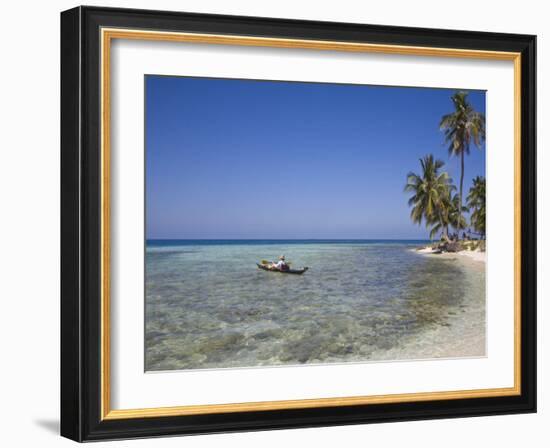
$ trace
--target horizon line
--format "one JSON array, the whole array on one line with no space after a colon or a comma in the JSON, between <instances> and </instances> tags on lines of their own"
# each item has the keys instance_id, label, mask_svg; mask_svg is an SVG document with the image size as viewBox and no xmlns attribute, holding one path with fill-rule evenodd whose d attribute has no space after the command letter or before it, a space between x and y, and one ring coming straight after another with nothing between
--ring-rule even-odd
<instances>
[{"instance_id":1,"label":"horizon line","mask_svg":"<svg viewBox=\"0 0 550 448\"><path fill-rule=\"evenodd\" d=\"M276 241L290 241L294 240L299 241L316 241L339 240L358 241L365 240L396 240L405 241L430 240L430 238L179 238L175 237L169 238L154 238L146 238L146 240L173 240L196 241L222 240L235 241L243 240L250 241L261 241L265 240Z\"/></svg>"}]
</instances>

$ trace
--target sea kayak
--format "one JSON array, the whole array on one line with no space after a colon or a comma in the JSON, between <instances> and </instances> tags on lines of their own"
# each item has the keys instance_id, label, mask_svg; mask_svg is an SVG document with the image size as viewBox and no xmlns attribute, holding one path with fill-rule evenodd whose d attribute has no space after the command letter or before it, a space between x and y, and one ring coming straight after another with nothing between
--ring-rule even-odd
<instances>
[{"instance_id":1,"label":"sea kayak","mask_svg":"<svg viewBox=\"0 0 550 448\"><path fill-rule=\"evenodd\" d=\"M271 272L285 274L290 274L301 275L305 273L308 269L308 267L305 267L301 269L289 269L284 271L276 269L271 269L269 264L261 264L257 263L258 268Z\"/></svg>"}]
</instances>

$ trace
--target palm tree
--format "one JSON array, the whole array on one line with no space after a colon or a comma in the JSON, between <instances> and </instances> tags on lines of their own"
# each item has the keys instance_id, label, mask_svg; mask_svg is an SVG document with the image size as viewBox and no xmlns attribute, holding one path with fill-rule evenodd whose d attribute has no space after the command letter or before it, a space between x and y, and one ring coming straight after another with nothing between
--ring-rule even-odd
<instances>
[{"instance_id":1,"label":"palm tree","mask_svg":"<svg viewBox=\"0 0 550 448\"><path fill-rule=\"evenodd\" d=\"M468 205L473 211L470 218L472 227L484 237L486 232L486 182L485 178L481 176L477 176L473 181L472 187L470 189L467 197Z\"/></svg>"},{"instance_id":2,"label":"palm tree","mask_svg":"<svg viewBox=\"0 0 550 448\"><path fill-rule=\"evenodd\" d=\"M425 220L426 226L433 226L437 229L431 231L430 238L440 229L443 233L444 239L448 241L449 211L448 205L451 192L454 188L452 181L446 172L441 171L444 165L443 161L434 159L433 155L429 154L420 160L422 172L418 174L411 172L407 174L407 182L405 186L405 191L413 193L408 202L409 206L412 206L411 215L412 222L420 224Z\"/></svg>"},{"instance_id":3,"label":"palm tree","mask_svg":"<svg viewBox=\"0 0 550 448\"><path fill-rule=\"evenodd\" d=\"M448 235L449 226L453 227L458 233L467 227L466 220L462 214L470 210L466 207L462 207L462 213L458 213L459 207L459 199L458 194L453 194L456 189L455 185L449 184L447 191L441 200L440 211L440 219L435 223L430 232L430 239L433 239L438 232L443 231L445 235Z\"/></svg>"},{"instance_id":4,"label":"palm tree","mask_svg":"<svg viewBox=\"0 0 550 448\"><path fill-rule=\"evenodd\" d=\"M481 150L481 146L485 139L485 115L476 111L468 101L468 93L464 92L457 92L451 98L454 105L454 112L443 116L440 123L440 129L444 131L445 135L445 141L449 144L448 149L450 155L455 155L460 157L461 169L458 199L459 209L462 216L463 191L464 169L464 156L470 153L470 144L472 143Z\"/></svg>"},{"instance_id":5,"label":"palm tree","mask_svg":"<svg viewBox=\"0 0 550 448\"><path fill-rule=\"evenodd\" d=\"M459 208L460 200L459 195L455 194L452 198L451 203L449 207L450 211L449 215L450 215L449 219L452 226L460 234L460 230L464 230L467 226L466 220L463 214L468 212L469 208L465 206Z\"/></svg>"},{"instance_id":6,"label":"palm tree","mask_svg":"<svg viewBox=\"0 0 550 448\"><path fill-rule=\"evenodd\" d=\"M439 207L439 215L438 220L434 222L429 234L431 241L440 232L442 233L443 237L446 241L449 241L448 232L449 234L449 226L452 225L451 218L451 210L452 202L450 199L451 194L451 190L455 189L454 185L449 185L447 191L442 195Z\"/></svg>"}]
</instances>

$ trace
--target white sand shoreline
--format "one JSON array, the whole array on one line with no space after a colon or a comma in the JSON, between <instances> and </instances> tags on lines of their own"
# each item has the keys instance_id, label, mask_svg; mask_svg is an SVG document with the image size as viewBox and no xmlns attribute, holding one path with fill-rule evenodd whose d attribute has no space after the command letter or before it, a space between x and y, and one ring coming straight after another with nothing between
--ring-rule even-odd
<instances>
[{"instance_id":1,"label":"white sand shoreline","mask_svg":"<svg viewBox=\"0 0 550 448\"><path fill-rule=\"evenodd\" d=\"M456 252L448 252L436 253L431 246L427 246L420 249L414 249L415 252L424 255L432 257L437 257L445 259L463 259L481 263L486 264L486 253L479 250L464 250Z\"/></svg>"}]
</instances>

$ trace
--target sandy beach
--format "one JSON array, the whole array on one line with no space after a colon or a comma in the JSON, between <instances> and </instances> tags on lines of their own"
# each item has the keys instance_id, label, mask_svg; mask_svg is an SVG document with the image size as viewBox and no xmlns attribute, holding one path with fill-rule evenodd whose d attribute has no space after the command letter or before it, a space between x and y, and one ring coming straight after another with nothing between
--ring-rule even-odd
<instances>
[{"instance_id":1,"label":"sandy beach","mask_svg":"<svg viewBox=\"0 0 550 448\"><path fill-rule=\"evenodd\" d=\"M431 246L427 246L416 250L417 253L425 255L447 259L458 259L466 262L471 261L486 264L486 252L478 250L464 250L457 252L450 253L452 252L435 253Z\"/></svg>"}]
</instances>

